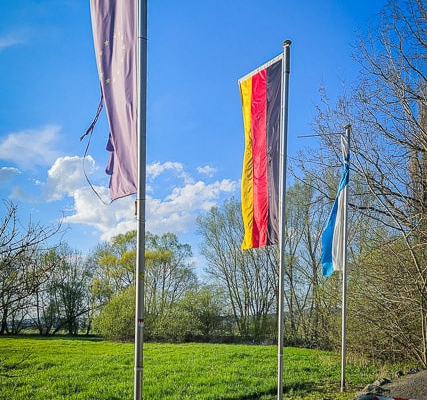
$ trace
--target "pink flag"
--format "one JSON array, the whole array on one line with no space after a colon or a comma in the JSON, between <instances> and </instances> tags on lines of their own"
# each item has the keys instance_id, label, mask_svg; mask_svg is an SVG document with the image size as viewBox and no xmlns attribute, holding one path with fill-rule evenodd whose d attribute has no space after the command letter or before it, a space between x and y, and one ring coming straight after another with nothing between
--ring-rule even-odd
<instances>
[{"instance_id":1,"label":"pink flag","mask_svg":"<svg viewBox=\"0 0 427 400\"><path fill-rule=\"evenodd\" d=\"M112 200L132 194L137 193L138 169L137 150L138 146L137 123L137 88L136 51L136 25L135 0L90 0L93 33L97 64L103 98L105 103L110 130L107 148L110 152L110 158L105 172L110 175L110 193Z\"/></svg>"}]
</instances>

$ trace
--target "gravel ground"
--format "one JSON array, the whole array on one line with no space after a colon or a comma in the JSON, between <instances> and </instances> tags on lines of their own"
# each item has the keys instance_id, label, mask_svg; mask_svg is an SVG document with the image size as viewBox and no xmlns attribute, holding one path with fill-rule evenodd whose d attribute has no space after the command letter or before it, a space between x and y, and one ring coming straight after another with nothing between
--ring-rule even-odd
<instances>
[{"instance_id":1,"label":"gravel ground","mask_svg":"<svg viewBox=\"0 0 427 400\"><path fill-rule=\"evenodd\" d=\"M427 400L427 370L424 370L413 374L409 374L405 375L400 378L396 378L390 383L383 385L382 388L385 389L384 395L396 398L407 398L419 400Z\"/></svg>"}]
</instances>

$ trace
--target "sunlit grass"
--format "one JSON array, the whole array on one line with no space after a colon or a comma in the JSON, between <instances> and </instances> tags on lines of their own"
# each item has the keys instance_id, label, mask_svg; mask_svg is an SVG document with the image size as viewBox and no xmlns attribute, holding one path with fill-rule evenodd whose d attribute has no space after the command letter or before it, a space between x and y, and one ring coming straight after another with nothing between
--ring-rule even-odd
<instances>
[{"instance_id":1,"label":"sunlit grass","mask_svg":"<svg viewBox=\"0 0 427 400\"><path fill-rule=\"evenodd\" d=\"M28 399L53 399L118 400L133 399L134 346L129 343L118 343L100 340L54 338L0 338L0 398L13 400ZM205 344L159 344L149 343L144 345L144 378L143 389L144 399L168 399L243 400L258 399L271 400L276 398L277 376L277 347L271 346ZM378 369L347 365L347 394L340 393L340 354L306 349L284 348L284 399L350 399L354 397L354 392L377 378Z\"/></svg>"}]
</instances>

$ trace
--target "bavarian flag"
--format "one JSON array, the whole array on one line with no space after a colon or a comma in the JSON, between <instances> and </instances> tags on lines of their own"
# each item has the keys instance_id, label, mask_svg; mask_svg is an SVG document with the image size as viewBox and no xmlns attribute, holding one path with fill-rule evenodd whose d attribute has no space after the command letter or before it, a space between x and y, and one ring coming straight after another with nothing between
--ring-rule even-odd
<instances>
[{"instance_id":1,"label":"bavarian flag","mask_svg":"<svg viewBox=\"0 0 427 400\"><path fill-rule=\"evenodd\" d=\"M241 189L242 203L242 213L244 229L243 249L255 248L279 243L279 179L280 141L282 106L282 85L283 53L239 80L239 84L242 106L245 141Z\"/></svg>"}]
</instances>

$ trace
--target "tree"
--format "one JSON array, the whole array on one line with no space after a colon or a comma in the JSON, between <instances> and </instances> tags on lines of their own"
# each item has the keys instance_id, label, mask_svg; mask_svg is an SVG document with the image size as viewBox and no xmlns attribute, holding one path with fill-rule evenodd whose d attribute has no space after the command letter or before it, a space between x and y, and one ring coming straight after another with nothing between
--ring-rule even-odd
<instances>
[{"instance_id":1,"label":"tree","mask_svg":"<svg viewBox=\"0 0 427 400\"><path fill-rule=\"evenodd\" d=\"M182 332L186 330L188 325L182 318L178 318L179 304L189 290L193 290L197 285L197 279L191 263L191 247L187 244L181 244L175 234L167 233L160 236L147 232L145 239L145 282L144 286L145 308L145 332L147 337L154 336L165 338L170 338L176 335L182 337ZM134 302L127 304L132 300L129 293L135 290L134 281L136 254L136 231L131 231L114 237L110 243L104 243L97 247L90 258L93 270L96 271L91 284L92 294L100 308L99 313L95 320L97 329L107 336L120 336L119 330L122 322L129 321L129 309L134 316ZM114 328L107 323L112 313L123 308L124 316ZM126 328L122 333L127 338L131 334Z\"/></svg>"},{"instance_id":2,"label":"tree","mask_svg":"<svg viewBox=\"0 0 427 400\"><path fill-rule=\"evenodd\" d=\"M378 356L388 349L393 349L395 357L405 357L427 366L427 257L425 244L427 237L426 221L427 217L427 121L426 60L424 56L427 45L427 13L425 2L421 0L392 1L383 13L380 25L358 44L356 59L361 65L361 74L350 95L343 95L334 109L327 105L320 110L317 122L318 133L324 134L323 143L331 149L335 138L330 133L340 131L349 121L353 127L351 176L362 178L364 183L359 192L353 194L351 205L357 212L375 222L372 226L382 224L381 237L374 231L369 234L370 240L366 241L369 254L362 252L358 265L364 272L355 300L372 311L369 316L358 312L359 323L368 324L388 338L378 350ZM374 287L377 295L369 299ZM364 268L368 263L372 268Z\"/></svg>"},{"instance_id":3,"label":"tree","mask_svg":"<svg viewBox=\"0 0 427 400\"><path fill-rule=\"evenodd\" d=\"M129 287L113 295L110 301L103 308L100 314L95 317L93 323L94 327L94 331L102 335L103 337L114 340L129 340L134 337L135 317L135 288L132 286Z\"/></svg>"},{"instance_id":4,"label":"tree","mask_svg":"<svg viewBox=\"0 0 427 400\"><path fill-rule=\"evenodd\" d=\"M185 296L187 292L197 287L197 278L195 274L190 260L192 255L191 248L188 244L183 244L179 243L178 238L175 234L170 233L166 233L160 236L147 233L145 241L146 245L145 254L146 265L145 282L145 305L147 333L153 335L165 337L171 334L171 325L175 326L177 321L176 314L177 310L176 307Z\"/></svg>"},{"instance_id":5,"label":"tree","mask_svg":"<svg viewBox=\"0 0 427 400\"><path fill-rule=\"evenodd\" d=\"M275 246L270 246L259 249L242 250L241 245L243 237L243 225L241 217L240 205L235 199L225 200L222 207L215 206L205 215L200 215L197 220L198 232L201 236L203 241L200 247L201 253L208 262L207 273L212 280L212 284L216 285L227 294L228 307L232 312L239 334L243 336L253 336L257 338L267 336L273 332L271 315L277 311L277 250Z\"/></svg>"},{"instance_id":6,"label":"tree","mask_svg":"<svg viewBox=\"0 0 427 400\"><path fill-rule=\"evenodd\" d=\"M106 242L99 244L90 257L90 262L94 271L94 275L92 283L92 289L93 295L97 300L100 305L107 303L115 294L134 285L134 279L136 259L136 230L132 230L124 234L120 234L112 238L111 242Z\"/></svg>"},{"instance_id":7,"label":"tree","mask_svg":"<svg viewBox=\"0 0 427 400\"><path fill-rule=\"evenodd\" d=\"M1 322L0 335L9 332L8 321L12 322L14 334L19 330L19 321L23 322L28 305L28 300L38 289L44 283L48 280L51 272L49 266L40 266L37 262L40 253L48 248L47 241L55 236L60 230L60 226L48 227L38 223L29 222L26 228L22 229L19 221L17 206L9 202L5 202L6 212L0 224L0 316Z\"/></svg>"},{"instance_id":8,"label":"tree","mask_svg":"<svg viewBox=\"0 0 427 400\"><path fill-rule=\"evenodd\" d=\"M215 337L225 335L230 335L231 333L224 322L224 314L226 317L226 310L224 294L221 290L211 285L204 285L196 289L187 292L186 297L180 301L180 308L189 316L190 328L189 332L192 338L200 336L205 340L215 339Z\"/></svg>"},{"instance_id":9,"label":"tree","mask_svg":"<svg viewBox=\"0 0 427 400\"><path fill-rule=\"evenodd\" d=\"M70 335L77 335L80 327L79 323L85 315L87 316L91 310L90 293L89 287L92 276L85 259L78 251L71 249L68 245L62 244L61 246L46 253L41 256L40 264L51 270L49 280L39 287L35 294L34 299L35 308L36 312L34 318L35 322L40 334L46 335L50 334L53 335L63 329Z\"/></svg>"},{"instance_id":10,"label":"tree","mask_svg":"<svg viewBox=\"0 0 427 400\"><path fill-rule=\"evenodd\" d=\"M285 278L285 288L284 295L286 302L288 315L284 331L289 339L310 346L330 348L332 338L336 336L334 328L336 316L337 298L336 281L331 285L321 276L320 253L320 247L321 235L328 217L330 206L325 197L315 190L312 177L307 173L301 176L295 176L296 182L288 188L286 199L286 213L287 235L285 243L285 251L286 255L284 272Z\"/></svg>"}]
</instances>

